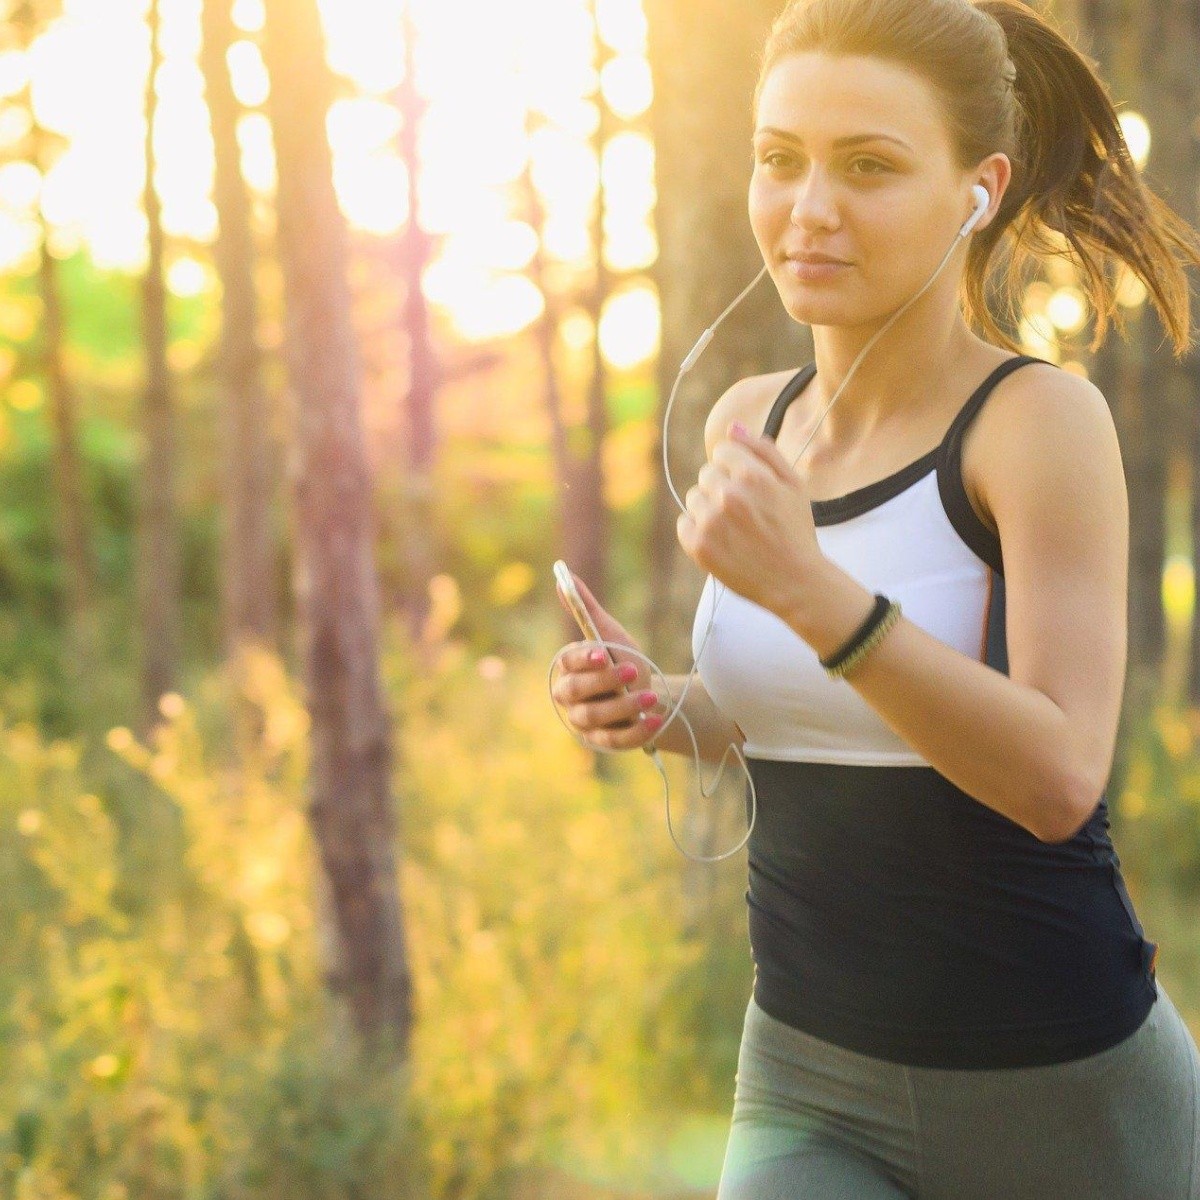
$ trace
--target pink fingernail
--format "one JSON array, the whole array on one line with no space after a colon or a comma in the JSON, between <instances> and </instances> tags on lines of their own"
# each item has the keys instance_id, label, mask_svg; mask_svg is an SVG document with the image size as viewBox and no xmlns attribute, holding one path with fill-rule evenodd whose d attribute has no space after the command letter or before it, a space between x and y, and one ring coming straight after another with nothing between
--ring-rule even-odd
<instances>
[{"instance_id":1,"label":"pink fingernail","mask_svg":"<svg viewBox=\"0 0 1200 1200\"><path fill-rule=\"evenodd\" d=\"M589 655L589 661L595 665L603 665L607 660L607 654L603 649L592 651Z\"/></svg>"},{"instance_id":2,"label":"pink fingernail","mask_svg":"<svg viewBox=\"0 0 1200 1200\"><path fill-rule=\"evenodd\" d=\"M741 421L736 420L731 423L731 431L743 435L747 434L748 431L746 427Z\"/></svg>"},{"instance_id":3,"label":"pink fingernail","mask_svg":"<svg viewBox=\"0 0 1200 1200\"><path fill-rule=\"evenodd\" d=\"M646 727L652 731L656 731L663 725L663 717L658 714L652 714L642 713L640 716Z\"/></svg>"},{"instance_id":4,"label":"pink fingernail","mask_svg":"<svg viewBox=\"0 0 1200 1200\"><path fill-rule=\"evenodd\" d=\"M658 699L657 695L652 691L644 691L638 694L637 698L639 705L643 708L648 708L652 707L657 703Z\"/></svg>"},{"instance_id":5,"label":"pink fingernail","mask_svg":"<svg viewBox=\"0 0 1200 1200\"><path fill-rule=\"evenodd\" d=\"M618 669L618 675L622 682L629 683L636 679L639 673L637 667L631 663L624 663Z\"/></svg>"}]
</instances>

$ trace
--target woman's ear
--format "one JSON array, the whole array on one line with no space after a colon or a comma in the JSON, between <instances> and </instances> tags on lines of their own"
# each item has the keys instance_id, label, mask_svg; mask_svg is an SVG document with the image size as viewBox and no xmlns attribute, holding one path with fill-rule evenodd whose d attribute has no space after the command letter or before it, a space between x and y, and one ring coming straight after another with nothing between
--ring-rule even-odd
<instances>
[{"instance_id":1,"label":"woman's ear","mask_svg":"<svg viewBox=\"0 0 1200 1200\"><path fill-rule=\"evenodd\" d=\"M1007 155L1001 152L996 152L983 160L975 170L975 184L983 187L989 195L990 205L973 227L977 230L986 228L994 219L1012 179L1012 165Z\"/></svg>"}]
</instances>

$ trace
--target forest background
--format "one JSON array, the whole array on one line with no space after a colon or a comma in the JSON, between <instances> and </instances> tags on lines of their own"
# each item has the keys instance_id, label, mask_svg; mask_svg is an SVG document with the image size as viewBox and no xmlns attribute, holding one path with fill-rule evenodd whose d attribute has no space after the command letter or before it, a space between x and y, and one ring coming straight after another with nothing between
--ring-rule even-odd
<instances>
[{"instance_id":1,"label":"forest background","mask_svg":"<svg viewBox=\"0 0 1200 1200\"><path fill-rule=\"evenodd\" d=\"M564 556L660 661L684 670L699 576L678 554L658 446L663 403L681 357L759 266L744 214L755 59L779 0L5 0L0 38L0 941L0 1196L24 1199L710 1197L719 1168L750 971L743 904L744 858L697 867L670 847L658 777L642 755L596 759L560 728L546 691L547 667L570 631L554 599L549 563ZM1028 349L1098 381L1118 421L1131 502L1130 671L1110 801L1123 866L1173 999L1200 1030L1200 659L1192 554L1200 517L1200 354L1175 362L1135 280L1121 285L1128 337L1089 353L1089 314L1069 261L1029 280L1019 337ZM1200 215L1200 15L1193 0L1061 0L1052 10L1110 81L1134 154L1156 188L1194 222ZM735 377L802 363L809 345L765 284L728 322L682 389L669 452L681 492L699 465L706 408ZM682 840L709 853L739 837L742 797L736 782L704 802L684 764L672 766Z\"/></svg>"}]
</instances>

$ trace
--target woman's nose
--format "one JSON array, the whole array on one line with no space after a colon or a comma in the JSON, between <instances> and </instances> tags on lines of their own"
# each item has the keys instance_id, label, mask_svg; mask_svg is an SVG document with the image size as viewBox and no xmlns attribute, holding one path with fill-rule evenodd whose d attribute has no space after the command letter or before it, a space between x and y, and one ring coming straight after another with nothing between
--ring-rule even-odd
<instances>
[{"instance_id":1,"label":"woman's nose","mask_svg":"<svg viewBox=\"0 0 1200 1200\"><path fill-rule=\"evenodd\" d=\"M827 177L820 170L812 169L797 186L790 217L792 223L799 228L807 230L827 230L836 229L840 223L835 197Z\"/></svg>"}]
</instances>

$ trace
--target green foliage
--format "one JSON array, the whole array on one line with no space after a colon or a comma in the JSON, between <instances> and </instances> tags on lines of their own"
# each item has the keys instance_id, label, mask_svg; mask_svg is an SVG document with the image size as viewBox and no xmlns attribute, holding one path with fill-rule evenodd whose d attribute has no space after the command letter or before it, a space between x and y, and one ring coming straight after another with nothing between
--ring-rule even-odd
<instances>
[{"instance_id":1,"label":"green foliage","mask_svg":"<svg viewBox=\"0 0 1200 1200\"><path fill-rule=\"evenodd\" d=\"M706 961L702 942L685 922L681 864L663 829L658 777L639 755L597 779L591 757L555 723L541 664L474 658L463 645L441 640L411 647L398 642L386 661L402 737L395 757L405 848L402 877L419 1012L408 1070L362 1056L342 1010L325 995L319 963L313 851L304 814L308 715L276 659L250 655L233 674L205 679L194 702L165 696L161 723L145 744L120 726L108 732L106 770L91 768L84 741L48 740L27 723L0 727L0 917L9 933L0 950L0 1197L273 1198L426 1197L501 1200L548 1171L582 1197L601 1185L683 1190L697 1163L696 1138L720 1161L708 1046L697 1034L697 972ZM737 968L734 1024L749 982L743 948Z\"/></svg>"},{"instance_id":2,"label":"green foliage","mask_svg":"<svg viewBox=\"0 0 1200 1200\"><path fill-rule=\"evenodd\" d=\"M1148 937L1160 945L1158 972L1176 1003L1200 1031L1200 950L1195 937L1200 908L1200 709L1160 705L1138 722L1129 735L1128 768L1114 807L1115 839L1133 898Z\"/></svg>"},{"instance_id":3,"label":"green foliage","mask_svg":"<svg viewBox=\"0 0 1200 1200\"><path fill-rule=\"evenodd\" d=\"M77 743L43 740L28 724L0 729L0 917L8 933L0 962L0 1009L6 1020L0 1055L0 1196L71 1197L338 1197L405 1194L398 1184L415 1176L415 1155L398 1072L363 1060L324 1002L313 946L310 852L302 804L307 718L273 659L248 659L238 687L212 686L239 715L243 757L231 766L226 748L205 745L197 712L176 695L164 698L164 722L147 746L119 727L109 734L109 748L175 805L184 836L163 842L158 865L175 886L158 889L157 904L121 904L125 858L109 802L85 788Z\"/></svg>"},{"instance_id":4,"label":"green foliage","mask_svg":"<svg viewBox=\"0 0 1200 1200\"><path fill-rule=\"evenodd\" d=\"M595 777L590 756L554 720L541 663L472 662L461 647L438 650L431 672L405 678L401 794L407 798L405 888L421 1014L414 1051L414 1094L432 1164L436 1195L457 1198L499 1196L517 1171L550 1157L592 1174L654 1175L645 1129L663 1123L656 1113L677 1111L681 1096L668 1093L670 1049L687 1039L687 1010L673 1003L681 976L698 960L700 946L682 933L680 870L662 824L658 777L642 755L620 761L604 782Z\"/></svg>"}]
</instances>

